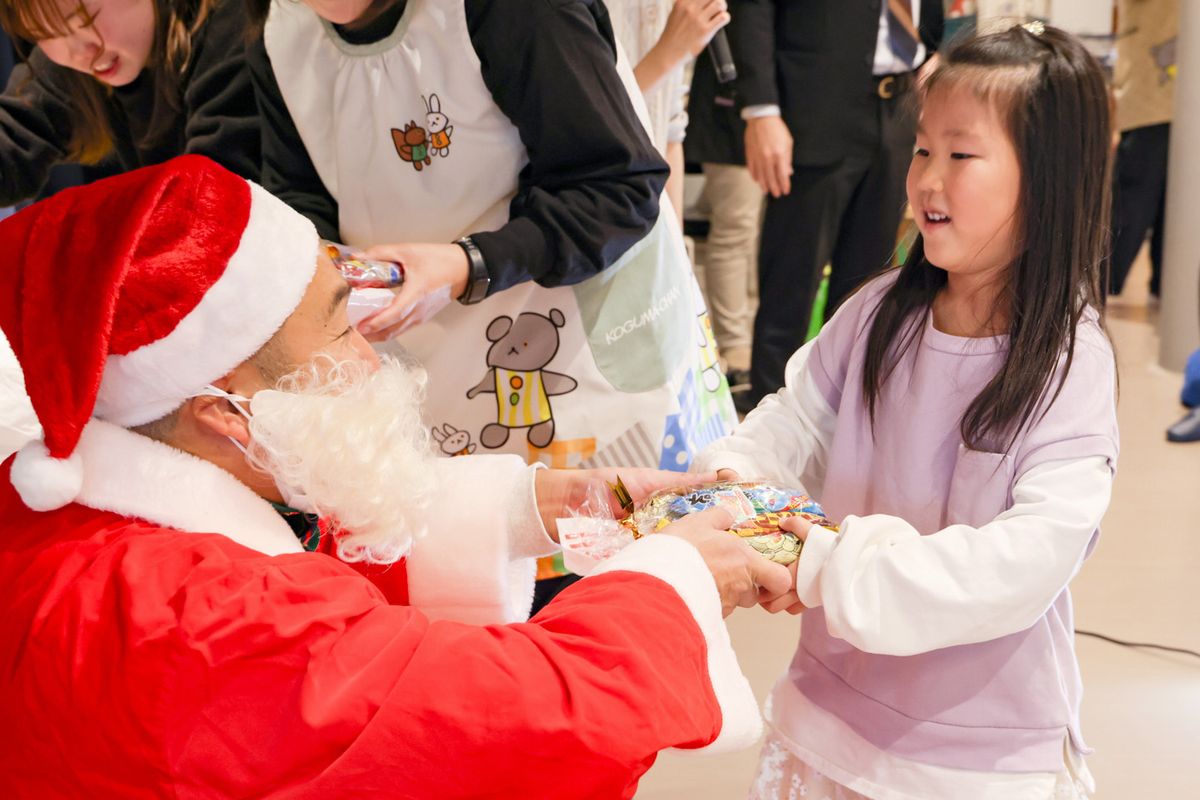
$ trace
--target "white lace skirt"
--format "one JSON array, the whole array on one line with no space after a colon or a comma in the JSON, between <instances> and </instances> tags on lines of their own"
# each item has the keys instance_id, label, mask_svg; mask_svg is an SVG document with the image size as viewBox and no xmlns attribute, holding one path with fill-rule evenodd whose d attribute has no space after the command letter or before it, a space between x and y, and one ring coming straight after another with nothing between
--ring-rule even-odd
<instances>
[{"instance_id":1,"label":"white lace skirt","mask_svg":"<svg viewBox=\"0 0 1200 800\"><path fill-rule=\"evenodd\" d=\"M826 776L796 756L778 733L771 730L764 743L757 771L749 793L749 800L873 800L867 796L852 790ZM1052 793L1044 800L1088 800L1089 795L1083 782L1068 769L1058 776Z\"/></svg>"}]
</instances>

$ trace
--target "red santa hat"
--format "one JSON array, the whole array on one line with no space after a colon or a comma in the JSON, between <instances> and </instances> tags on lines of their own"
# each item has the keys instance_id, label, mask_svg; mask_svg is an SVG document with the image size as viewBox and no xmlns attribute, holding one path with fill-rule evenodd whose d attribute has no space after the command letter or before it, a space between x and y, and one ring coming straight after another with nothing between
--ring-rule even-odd
<instances>
[{"instance_id":1,"label":"red santa hat","mask_svg":"<svg viewBox=\"0 0 1200 800\"><path fill-rule=\"evenodd\" d=\"M75 450L84 428L93 416L129 428L159 419L246 360L267 343L300 302L314 274L319 241L313 225L266 191L200 156L187 156L59 193L0 222L0 248L9 255L0 275L0 323L23 369L26 388L43 429L43 439L29 443L15 456L11 481L29 508L48 511L72 502L80 491L84 471Z\"/></svg>"}]
</instances>

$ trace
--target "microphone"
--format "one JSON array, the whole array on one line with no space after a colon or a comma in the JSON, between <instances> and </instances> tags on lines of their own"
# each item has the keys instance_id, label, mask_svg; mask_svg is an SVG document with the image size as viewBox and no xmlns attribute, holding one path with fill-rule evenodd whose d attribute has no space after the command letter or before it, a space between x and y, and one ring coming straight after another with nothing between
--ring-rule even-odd
<instances>
[{"instance_id":1,"label":"microphone","mask_svg":"<svg viewBox=\"0 0 1200 800\"><path fill-rule=\"evenodd\" d=\"M715 69L717 81L722 84L730 83L737 78L737 71L725 30L721 29L716 32L707 47Z\"/></svg>"}]
</instances>

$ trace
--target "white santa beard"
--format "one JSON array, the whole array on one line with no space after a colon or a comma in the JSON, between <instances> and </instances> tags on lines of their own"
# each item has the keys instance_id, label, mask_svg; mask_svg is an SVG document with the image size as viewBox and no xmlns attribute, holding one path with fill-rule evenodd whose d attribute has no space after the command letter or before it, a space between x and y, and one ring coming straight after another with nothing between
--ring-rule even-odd
<instances>
[{"instance_id":1,"label":"white santa beard","mask_svg":"<svg viewBox=\"0 0 1200 800\"><path fill-rule=\"evenodd\" d=\"M317 513L335 524L339 557L348 562L393 563L408 554L414 538L422 535L424 512L434 485L429 434L420 417L420 402L426 380L424 372L389 358L374 373L359 362L336 363L322 356L317 361L281 381L279 390L259 391L251 401L251 462L283 485L304 493Z\"/></svg>"}]
</instances>

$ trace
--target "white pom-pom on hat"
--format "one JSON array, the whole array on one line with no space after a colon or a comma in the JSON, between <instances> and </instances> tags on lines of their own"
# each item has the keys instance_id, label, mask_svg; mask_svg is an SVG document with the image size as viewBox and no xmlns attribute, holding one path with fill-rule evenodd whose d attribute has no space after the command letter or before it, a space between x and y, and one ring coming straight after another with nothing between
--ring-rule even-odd
<instances>
[{"instance_id":1,"label":"white pom-pom on hat","mask_svg":"<svg viewBox=\"0 0 1200 800\"><path fill-rule=\"evenodd\" d=\"M11 470L11 481L26 506L35 511L51 511L70 504L77 499L82 488L84 470L81 456L77 451L65 459L54 458L49 453L43 440L36 440L26 444L16 455Z\"/></svg>"}]
</instances>

